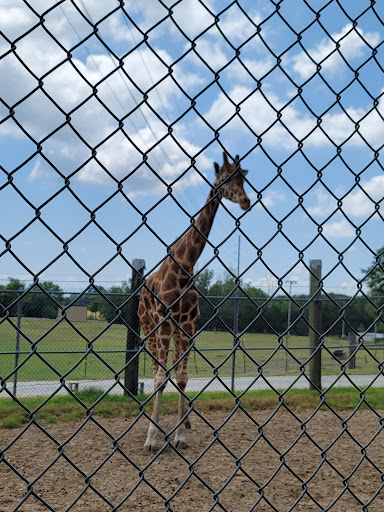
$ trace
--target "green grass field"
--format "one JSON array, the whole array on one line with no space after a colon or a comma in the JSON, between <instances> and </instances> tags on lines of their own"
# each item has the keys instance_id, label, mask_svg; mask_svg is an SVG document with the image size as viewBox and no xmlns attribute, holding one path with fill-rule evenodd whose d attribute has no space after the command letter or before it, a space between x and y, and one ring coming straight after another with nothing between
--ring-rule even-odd
<instances>
[{"instance_id":1,"label":"green grass field","mask_svg":"<svg viewBox=\"0 0 384 512\"><path fill-rule=\"evenodd\" d=\"M103 333L107 323L100 321L76 322L77 333L68 323L63 322L53 329L54 320L22 318L21 330L29 337L33 346L20 335L20 350L28 353L19 355L19 362L25 362L18 372L18 381L45 380L57 380L60 376L66 374L70 380L90 379L109 379L122 370L125 362L125 354L121 351L125 349L126 337L126 329L121 325L113 325ZM236 351L235 366L236 376L257 375L261 364L265 375L274 375L297 374L309 355L308 338L291 336L288 341L289 354L283 347L279 347L277 337L273 335L249 333L242 337L241 349ZM191 352L189 366L190 377L202 377L213 376L216 368L222 377L231 375L232 365L231 349L233 345L233 337L228 333L205 331L196 340L196 351ZM15 348L16 330L6 321L0 325L0 375L3 379L12 372L15 362L14 352ZM366 374L378 372L378 364L368 351L361 349L356 357L356 369L350 373ZM327 352L322 351L323 374L335 374L340 372L340 365ZM140 356L139 378L151 377L150 356L143 352ZM338 347L345 346L348 341L330 337L326 342L331 351ZM94 352L85 357L86 342L82 336L89 340L94 340L93 345ZM370 352L381 362L384 358L383 349L374 349ZM45 352L57 351L62 353L52 354Z\"/></svg>"},{"instance_id":2,"label":"green grass field","mask_svg":"<svg viewBox=\"0 0 384 512\"><path fill-rule=\"evenodd\" d=\"M35 421L43 424L84 420L92 410L92 414L102 418L127 417L135 417L141 412L139 403L148 399L147 395L138 396L138 402L124 396L107 395L98 401L103 392L97 389L90 389L77 394L76 398L70 395L53 397L46 401L44 397L22 398L23 407L11 399L0 399L0 428L16 428L25 424L33 417ZM351 411L357 408L362 409L372 408L378 411L382 409L383 388L371 388L365 393L363 401L359 391L353 388L334 388L326 393L326 404L321 405L319 394L315 391L305 390L291 390L284 393L284 405L292 411L299 412L305 410L313 410L320 406L326 411L329 407L337 411ZM224 410L231 411L238 405L237 398L226 392L206 392L196 397L193 393L188 393L189 398L193 400L194 408L200 412ZM271 390L249 391L241 395L241 406L248 411L274 409L282 404L281 396ZM178 397L176 393L164 393L162 403L161 414L176 414L178 407ZM151 413L152 405L150 401L145 407L147 413Z\"/></svg>"}]
</instances>

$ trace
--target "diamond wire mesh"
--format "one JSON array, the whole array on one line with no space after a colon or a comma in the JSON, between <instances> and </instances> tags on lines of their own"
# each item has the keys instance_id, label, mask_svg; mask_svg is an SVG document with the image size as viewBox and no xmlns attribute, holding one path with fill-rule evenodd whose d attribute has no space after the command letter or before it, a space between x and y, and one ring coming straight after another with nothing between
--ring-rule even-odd
<instances>
[{"instance_id":1,"label":"diamond wire mesh","mask_svg":"<svg viewBox=\"0 0 384 512\"><path fill-rule=\"evenodd\" d=\"M84 408L86 418L66 436L53 435L48 427L35 418L57 392L43 399L35 409L30 409L12 393L8 381L14 372L1 379L2 390L28 415L28 422L2 445L0 462L23 488L13 499L5 495L5 510L70 510L130 510L129 506L145 508L145 491L161 510L240 510L238 503L228 505L226 492L235 492L238 476L251 499L242 505L244 510L346 510L379 510L383 477L382 461L375 456L376 441L382 436L382 417L365 396L382 372L382 362L360 337L356 348L374 361L377 370L369 385L360 389L347 373L347 363L339 361L324 341L328 331L343 318L350 331L357 332L355 323L345 317L346 305L339 305L323 284L341 266L357 285L347 304L362 296L376 311L372 326L381 320L381 305L371 299L346 262L348 251L358 240L376 261L374 271L383 270L380 258L363 237L364 227L374 216L382 221L381 197L363 185L362 176L375 166L382 172L380 132L376 140L365 126L374 114L380 122L384 121L380 107L381 90L373 94L363 79L366 67L373 65L379 78L383 70L380 60L381 40L359 27L369 15L382 30L383 24L376 1L352 6L333 0L316 7L306 0L296 3L308 16L298 31L287 2L270 2L263 15L256 16L238 0L213 9L211 1L177 2L171 6L160 0L149 5L155 11L147 26L137 21L139 6L129 3L105 4L95 19L90 12L91 3L61 1L47 6L20 1L28 22L15 37L9 38L5 29L1 33L1 61L16 66L25 87L22 95L1 98L2 126L14 129L33 149L8 170L1 164L2 180L1 191L11 191L34 211L33 218L8 236L0 235L3 246L0 256L14 259L34 281L13 302L3 305L2 324L9 326L31 345L29 355L20 365L20 369L32 358L40 360L56 377L62 389ZM287 330L278 330L261 316L279 290L284 292L298 309L300 319L309 324L302 304L284 290L284 281L299 263L310 272L304 258L319 239L338 257L318 283L323 295L339 310L339 317L319 335L321 349L340 365L340 374L359 395L358 406L344 417L327 400L328 389L320 393L320 402L305 418L289 405L288 390L280 393L264 376L264 363L242 347L235 331L235 349L249 359L258 370L253 382L264 381L276 394L277 402L273 411L256 419L243 404L247 392L233 393L220 376L220 365L214 366L198 347L192 347L213 369L213 381L219 381L233 398L233 410L215 418L200 412L197 403L204 388L189 400L189 414L211 434L203 449L187 455L170 444L175 427L159 427L166 444L150 460L138 460L123 443L125 435L133 438L142 419L149 419L146 407L151 397L142 401L131 395L138 413L132 422L117 433L93 414L93 410L113 388L122 387L123 364L117 372L95 347L100 336L119 319L130 331L131 327L121 312L131 297L117 306L96 281L105 268L119 258L132 270L124 247L144 227L164 248L157 264L165 258L168 244L147 219L170 197L187 217L195 217L172 194L177 185L193 171L200 180L208 181L197 165L201 154L215 144L226 150L223 134L233 121L245 125L253 141L241 160L258 151L276 172L273 178L261 177L260 189L250 177L246 184L254 192L253 208L257 205L276 226L259 246L245 227L248 213L239 218L222 205L235 223L234 231L212 246L215 260L234 276L237 288L245 272L235 276L220 254L220 249L233 233L240 233L257 255L252 264L260 262L277 281L276 291L260 303L247 296L258 310L243 332L261 317L278 339L270 359L282 348L300 367L296 377L308 377L309 358L303 363L282 343ZM117 313L110 323L97 335L89 339L69 317L58 296L41 284L41 275L67 257L90 283L74 300L74 304L92 289ZM35 339L28 337L11 316L11 309L37 289L63 314ZM81 400L68 385L68 375L91 355L114 375L115 381L91 407ZM39 349L47 335L65 323L86 343L87 349L68 371L58 371ZM36 225L44 227L59 244L61 250L33 271L14 249L19 237ZM92 273L70 248L90 228L98 228L116 252ZM123 198L140 221L124 237L116 238L98 220L98 213L116 197ZM89 218L66 237L43 214L66 192ZM13 456L13 448L30 434L55 447L48 463L41 464L35 455L36 471L28 475ZM61 186L43 202L36 202L20 184L22 172L35 160L34 174L54 174ZM59 506L41 484L57 464L65 462L70 471L73 490ZM92 427L95 438L102 433L106 450L99 454L91 470L85 468L70 447ZM126 191L132 178L146 179L154 176L163 187L162 197L143 209ZM283 273L276 273L266 257L267 249L279 234L298 255L293 265ZM124 485L116 495L105 491L99 477L115 459L135 474L127 491ZM116 51L102 35L104 23L115 23L118 15L134 33L129 51ZM115 188L91 208L73 184L92 175L96 181L108 178ZM159 28L176 31L186 45L171 64L151 39ZM154 95L168 79L187 103L172 122L166 115L164 104L154 101ZM210 72L210 79L190 94L180 73L180 63L194 57ZM295 244L285 227L297 210L303 211L317 230L313 238L302 245ZM197 148L187 144L176 128L193 113L212 134ZM264 197L278 177L295 199L284 215L277 217ZM161 65L162 73L143 86L131 59L143 48ZM125 141L140 156L122 173L110 168L102 148L118 149ZM326 225L339 212L354 233L351 243L342 251L326 235ZM233 54L223 65L208 60L204 36L214 27ZM215 88L222 104L231 105L230 113L216 123L199 111L199 100ZM245 72L253 87L242 95L230 94L220 78L233 62L239 65L235 72ZM40 68L31 65L28 45L38 31L48 49L51 44L60 48L60 58L44 62L44 49L38 57L45 63ZM296 189L284 173L299 154L316 176L308 186ZM173 178L157 169L155 154L167 160L169 139L187 160ZM58 99L55 79L64 68L71 73L67 91L70 96L73 76L83 84L82 92L74 103ZM350 188L339 195L323 176L337 159L353 178ZM129 109L122 108L121 98L115 94L113 105L104 100L102 91L117 74L129 84L123 92L132 96ZM55 158L60 148L60 135L64 129L81 148L71 169ZM237 414L254 435L240 451L224 433ZM325 445L310 429L323 406L338 425ZM105 112L115 127L100 138L83 130L97 118L81 109L92 103L92 110ZM222 451L233 467L217 481L203 471L213 450ZM312 161L305 150L313 137L323 138L333 147L333 155L321 166ZM323 221L304 203L318 184L333 200L333 208L325 208ZM37 95L46 112L55 112L39 130L23 119L23 106L30 108ZM276 70L295 90L285 103L262 86ZM357 190L372 207L364 221L358 224L343 206ZM209 19L203 30L194 34L187 31L176 12L185 5L191 18L195 11ZM153 120L147 127L155 142L142 145L127 126L135 122L138 112ZM328 502L312 489L312 484L324 471L340 484ZM265 451L276 463L264 477L248 469L247 457ZM243 55L248 43L258 41L268 56L267 66L259 71ZM343 100L354 86L362 89L373 105L366 111L345 107ZM326 73L335 58L350 71L350 80L336 91ZM153 479L166 460L167 465L180 460L182 469L171 487ZM355 140L370 153L370 160L356 169L343 152ZM315 453L313 468L304 475L289 457L305 443L306 453ZM363 404L375 418L367 436L362 438L352 427ZM275 115L266 115L263 125L255 125L247 114L249 103L255 97ZM350 453L358 453L348 470L339 467L340 451L335 459L333 453L341 439L348 438ZM283 505L278 504L276 482L283 479L285 473L298 491ZM314 92L317 79L333 98L325 108L316 109L306 91ZM336 37L323 21L333 8L349 23ZM288 70L289 51L300 48L302 60L301 81L294 80ZM278 164L268 146L271 136L284 143L286 135L290 140L286 157ZM74 45L55 36L57 18L68 22L78 39ZM270 436L265 432L283 412L282 420L293 435L285 446L279 444L282 428ZM304 41L311 28L319 29L323 42L317 53L310 51ZM86 44L99 45L113 64L100 66L88 51ZM369 473L373 485L366 494L352 484L360 470ZM227 15L235 28L239 18L248 26L244 39L235 45ZM204 505L182 505L189 488L205 497ZM299 125L292 122L296 99L307 109ZM277 30L289 31L291 42L280 49ZM360 53L361 63L355 68L347 43L352 37L354 45L351 52ZM88 58L103 77L95 78L83 64ZM77 17L80 29L75 26L68 12ZM351 122L352 130L346 129L345 118ZM215 301L209 304L217 317ZM331 116L335 106L340 114Z\"/></svg>"}]
</instances>

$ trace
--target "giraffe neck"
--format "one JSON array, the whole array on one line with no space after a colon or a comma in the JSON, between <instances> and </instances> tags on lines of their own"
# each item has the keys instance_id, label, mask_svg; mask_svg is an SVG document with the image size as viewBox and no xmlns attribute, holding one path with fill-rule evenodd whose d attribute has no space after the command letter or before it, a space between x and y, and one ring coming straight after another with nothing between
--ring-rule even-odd
<instances>
[{"instance_id":1,"label":"giraffe neck","mask_svg":"<svg viewBox=\"0 0 384 512\"><path fill-rule=\"evenodd\" d=\"M172 248L172 253L178 263L190 273L192 273L194 265L200 256L204 248L211 230L216 213L219 205L219 201L214 189L212 189L202 210L194 223L185 234L185 235L174 244Z\"/></svg>"}]
</instances>

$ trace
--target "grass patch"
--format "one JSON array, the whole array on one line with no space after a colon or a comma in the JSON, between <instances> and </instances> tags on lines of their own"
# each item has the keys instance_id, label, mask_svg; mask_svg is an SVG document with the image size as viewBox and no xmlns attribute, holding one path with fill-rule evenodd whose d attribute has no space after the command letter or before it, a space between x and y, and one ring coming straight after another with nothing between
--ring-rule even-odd
<instances>
[{"instance_id":1,"label":"grass patch","mask_svg":"<svg viewBox=\"0 0 384 512\"><path fill-rule=\"evenodd\" d=\"M1 427L10 429L13 428L17 428L23 425L23 424L27 419L21 415L14 413L2 419L1 423Z\"/></svg>"},{"instance_id":2,"label":"grass patch","mask_svg":"<svg viewBox=\"0 0 384 512\"><path fill-rule=\"evenodd\" d=\"M74 322L75 327L88 340L96 339L92 348L106 361L107 366L94 354L89 354L85 360L84 356L87 346L83 337L67 323L63 322L51 330L56 320L23 318L21 325L22 332L33 342L44 336L37 346L40 355L31 354L31 344L21 335L19 363L23 363L18 371L18 382L58 380L58 376L50 367L54 367L61 375L68 373L67 380L90 380L113 379L117 373L122 372L124 367L127 330L123 325L112 325L108 329L105 321ZM235 375L254 376L258 374L259 365L263 365L263 375L296 375L309 356L309 340L307 336L291 336L284 340L284 346L276 350L279 341L277 335L248 332L241 337L241 349L237 350L235 360ZM196 351L192 351L189 360L189 377L212 377L214 368L219 368L221 377L231 376L233 357L224 362L233 347L233 338L229 332L203 331L196 339ZM0 326L1 349L3 353L0 358L0 375L10 381L13 380L12 372L14 368L15 330L8 322L3 322ZM370 351L360 350L356 356L356 370L350 370L350 374L375 374L379 371L378 362L384 359L384 349L375 345ZM340 374L340 364L325 349L322 354L322 374ZM152 378L149 355L144 352L139 356L139 378ZM348 340L341 340L336 337L326 337L326 346L331 353L335 348L344 349L348 354ZM292 352L287 353L286 348Z\"/></svg>"},{"instance_id":3,"label":"grass patch","mask_svg":"<svg viewBox=\"0 0 384 512\"><path fill-rule=\"evenodd\" d=\"M45 398L39 397L21 399L24 408L10 399L0 399L0 428L18 428L27 423L33 417L37 422L50 423L76 421L84 420L91 410L96 417L106 418L127 417L136 417L140 411L140 405L135 400L119 395L108 395L97 402L103 392L97 389L91 389L77 394L78 402L71 395L54 397L41 407ZM312 410L319 406L320 398L318 392L307 390L293 390L279 396L272 391L250 391L244 394L240 394L238 399L225 392L207 392L196 398L196 394L190 392L188 395L195 408L200 412L217 411L232 411L239 399L243 408L249 411L265 410L277 407L283 398L285 405L295 412L302 411L307 409ZM327 392L325 409L329 406L338 411L353 410L358 406L362 409L367 409L368 405L378 411L383 408L383 395L384 389L377 388L368 390L365 395L365 402L361 402L360 393L352 388L336 388ZM162 404L162 414L176 414L178 406L178 393L164 393ZM150 401L145 407L146 413L151 413L152 405ZM149 395L144 395L137 398L141 403L147 399Z\"/></svg>"}]
</instances>

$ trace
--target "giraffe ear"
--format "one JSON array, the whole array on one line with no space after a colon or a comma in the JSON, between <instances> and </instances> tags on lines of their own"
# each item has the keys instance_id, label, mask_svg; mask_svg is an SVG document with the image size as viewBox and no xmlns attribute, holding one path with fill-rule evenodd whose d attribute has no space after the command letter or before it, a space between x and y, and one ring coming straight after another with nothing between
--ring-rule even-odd
<instances>
[{"instance_id":1,"label":"giraffe ear","mask_svg":"<svg viewBox=\"0 0 384 512\"><path fill-rule=\"evenodd\" d=\"M227 156L225 152L223 152L223 156L224 164L228 164L228 160Z\"/></svg>"},{"instance_id":2,"label":"giraffe ear","mask_svg":"<svg viewBox=\"0 0 384 512\"><path fill-rule=\"evenodd\" d=\"M244 177L248 174L248 170L245 170L241 169L241 172Z\"/></svg>"},{"instance_id":3,"label":"giraffe ear","mask_svg":"<svg viewBox=\"0 0 384 512\"><path fill-rule=\"evenodd\" d=\"M218 177L220 173L220 168L218 164L219 163L214 162L214 165L216 177Z\"/></svg>"}]
</instances>

